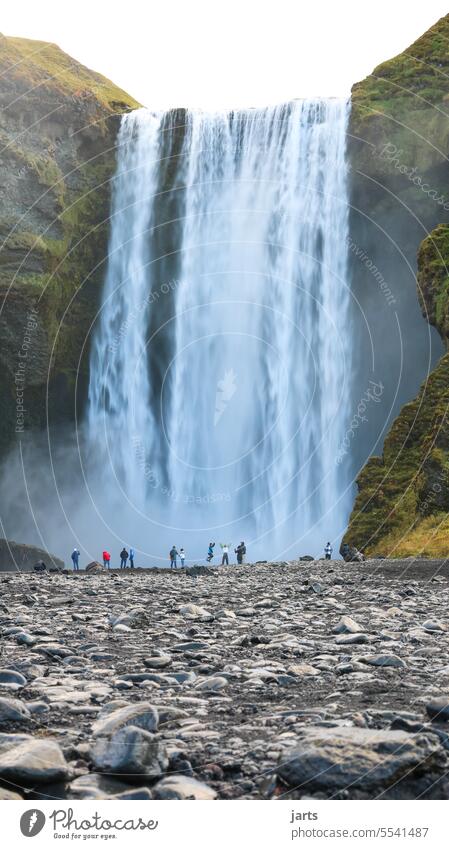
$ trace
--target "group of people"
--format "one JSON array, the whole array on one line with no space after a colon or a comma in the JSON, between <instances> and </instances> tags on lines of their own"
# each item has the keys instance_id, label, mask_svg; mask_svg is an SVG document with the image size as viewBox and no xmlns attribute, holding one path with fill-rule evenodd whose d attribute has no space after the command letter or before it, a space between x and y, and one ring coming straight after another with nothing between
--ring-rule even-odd
<instances>
[{"instance_id":1,"label":"group of people","mask_svg":"<svg viewBox=\"0 0 449 849\"><path fill-rule=\"evenodd\" d=\"M128 553L128 551L124 545L120 555L120 568L127 568L129 559L129 567L134 568L135 551L131 546ZM80 551L75 547L72 552L71 557L74 570L79 572L79 565ZM109 569L111 561L111 554L105 549L102 554L103 564L104 567Z\"/></svg>"},{"instance_id":2,"label":"group of people","mask_svg":"<svg viewBox=\"0 0 449 849\"><path fill-rule=\"evenodd\" d=\"M176 545L173 545L169 554L170 568L177 568L179 558L182 569L185 565L186 555L184 548L177 549ZM120 569L128 568L128 560L129 562L129 568L134 568L135 550L131 547L127 550L124 545L120 553ZM242 564L245 562L246 550L245 542L241 541L234 550L238 564ZM231 547L231 543L220 543L222 554L221 565L229 565L229 554ZM71 555L74 570L79 571L79 563L80 551L75 547ZM208 563L212 562L214 556L215 542L210 542L208 548L206 559ZM102 554L104 567L110 569L111 554L105 549ZM331 543L327 542L324 551L326 561L332 558L333 549Z\"/></svg>"},{"instance_id":3,"label":"group of people","mask_svg":"<svg viewBox=\"0 0 449 849\"><path fill-rule=\"evenodd\" d=\"M170 568L177 568L178 558L179 557L182 569L184 567L186 557L184 548L180 548L178 552L176 545L173 545L169 553ZM241 564L245 562L246 548L244 541L242 540L234 550L237 558L237 563ZM219 543L222 551L222 565L229 565L229 552L231 548L231 543ZM208 563L212 562L214 556L215 542L211 541L209 544L206 559Z\"/></svg>"}]
</instances>

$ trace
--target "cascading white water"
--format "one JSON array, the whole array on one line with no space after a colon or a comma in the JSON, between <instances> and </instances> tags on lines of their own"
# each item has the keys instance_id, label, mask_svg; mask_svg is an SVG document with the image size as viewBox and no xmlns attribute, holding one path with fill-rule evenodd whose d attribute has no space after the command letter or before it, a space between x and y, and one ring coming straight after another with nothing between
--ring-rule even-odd
<instances>
[{"instance_id":1,"label":"cascading white water","mask_svg":"<svg viewBox=\"0 0 449 849\"><path fill-rule=\"evenodd\" d=\"M130 501L144 521L158 523L157 538L164 550L176 539L199 558L209 538L251 541L250 555L270 557L309 548L316 554L328 539L337 541L345 527L350 501L344 466L335 461L345 432L351 349L347 328L349 301L347 270L348 197L345 147L348 107L344 101L299 101L273 108L225 114L186 112L185 125L174 130L167 117L140 110L122 118L112 211L109 262L100 318L96 329L91 358L88 423L91 446L108 446L109 457L101 463L106 476L113 468L124 499ZM173 146L173 133L181 134L181 145ZM165 276L176 268L175 278Z\"/></svg>"}]
</instances>

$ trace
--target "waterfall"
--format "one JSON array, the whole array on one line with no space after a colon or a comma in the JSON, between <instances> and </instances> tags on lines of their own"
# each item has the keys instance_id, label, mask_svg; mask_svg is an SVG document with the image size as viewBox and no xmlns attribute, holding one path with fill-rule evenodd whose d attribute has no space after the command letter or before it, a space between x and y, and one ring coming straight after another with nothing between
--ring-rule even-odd
<instances>
[{"instance_id":1,"label":"waterfall","mask_svg":"<svg viewBox=\"0 0 449 849\"><path fill-rule=\"evenodd\" d=\"M156 114L141 109L123 117L118 142L118 160L112 200L109 257L102 303L92 342L87 430L93 455L99 458L105 488L142 522L141 546L151 535L154 556L177 540L197 558L203 558L209 538L237 543L244 538L252 555L265 558L309 552L319 553L328 539L337 543L345 527L351 501L345 464L336 461L344 437L350 396L351 348L347 327L350 297L347 268L348 200L345 154L348 103L333 100L297 101L277 107L228 113L187 112Z\"/></svg>"}]
</instances>

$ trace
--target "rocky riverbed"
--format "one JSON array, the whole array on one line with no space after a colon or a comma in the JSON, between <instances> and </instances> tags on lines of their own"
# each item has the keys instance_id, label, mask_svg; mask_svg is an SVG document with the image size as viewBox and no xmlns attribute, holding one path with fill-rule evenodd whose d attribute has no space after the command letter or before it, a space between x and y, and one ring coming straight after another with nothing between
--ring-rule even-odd
<instances>
[{"instance_id":1,"label":"rocky riverbed","mask_svg":"<svg viewBox=\"0 0 449 849\"><path fill-rule=\"evenodd\" d=\"M340 561L252 565L170 571L127 571L95 574L3 574L0 579L0 798L136 799L335 798L449 798L449 587L447 562L410 561L345 564Z\"/></svg>"}]
</instances>

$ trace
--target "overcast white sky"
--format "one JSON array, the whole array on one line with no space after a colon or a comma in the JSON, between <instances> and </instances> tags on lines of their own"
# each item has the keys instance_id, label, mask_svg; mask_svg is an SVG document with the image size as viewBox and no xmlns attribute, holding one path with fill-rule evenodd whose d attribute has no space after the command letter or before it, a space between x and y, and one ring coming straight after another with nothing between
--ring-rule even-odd
<instances>
[{"instance_id":1,"label":"overcast white sky","mask_svg":"<svg viewBox=\"0 0 449 849\"><path fill-rule=\"evenodd\" d=\"M344 2L330 0L183 0L77 0L70 4L61 0L3 0L0 16L0 31L7 35L15 35L55 42L73 57L110 78L145 105L158 109L178 106L220 108L269 104L296 97L346 95L353 83L363 78L380 62L400 52L449 10L447 0L428 0L415 4L409 0L351 0Z\"/></svg>"}]
</instances>

